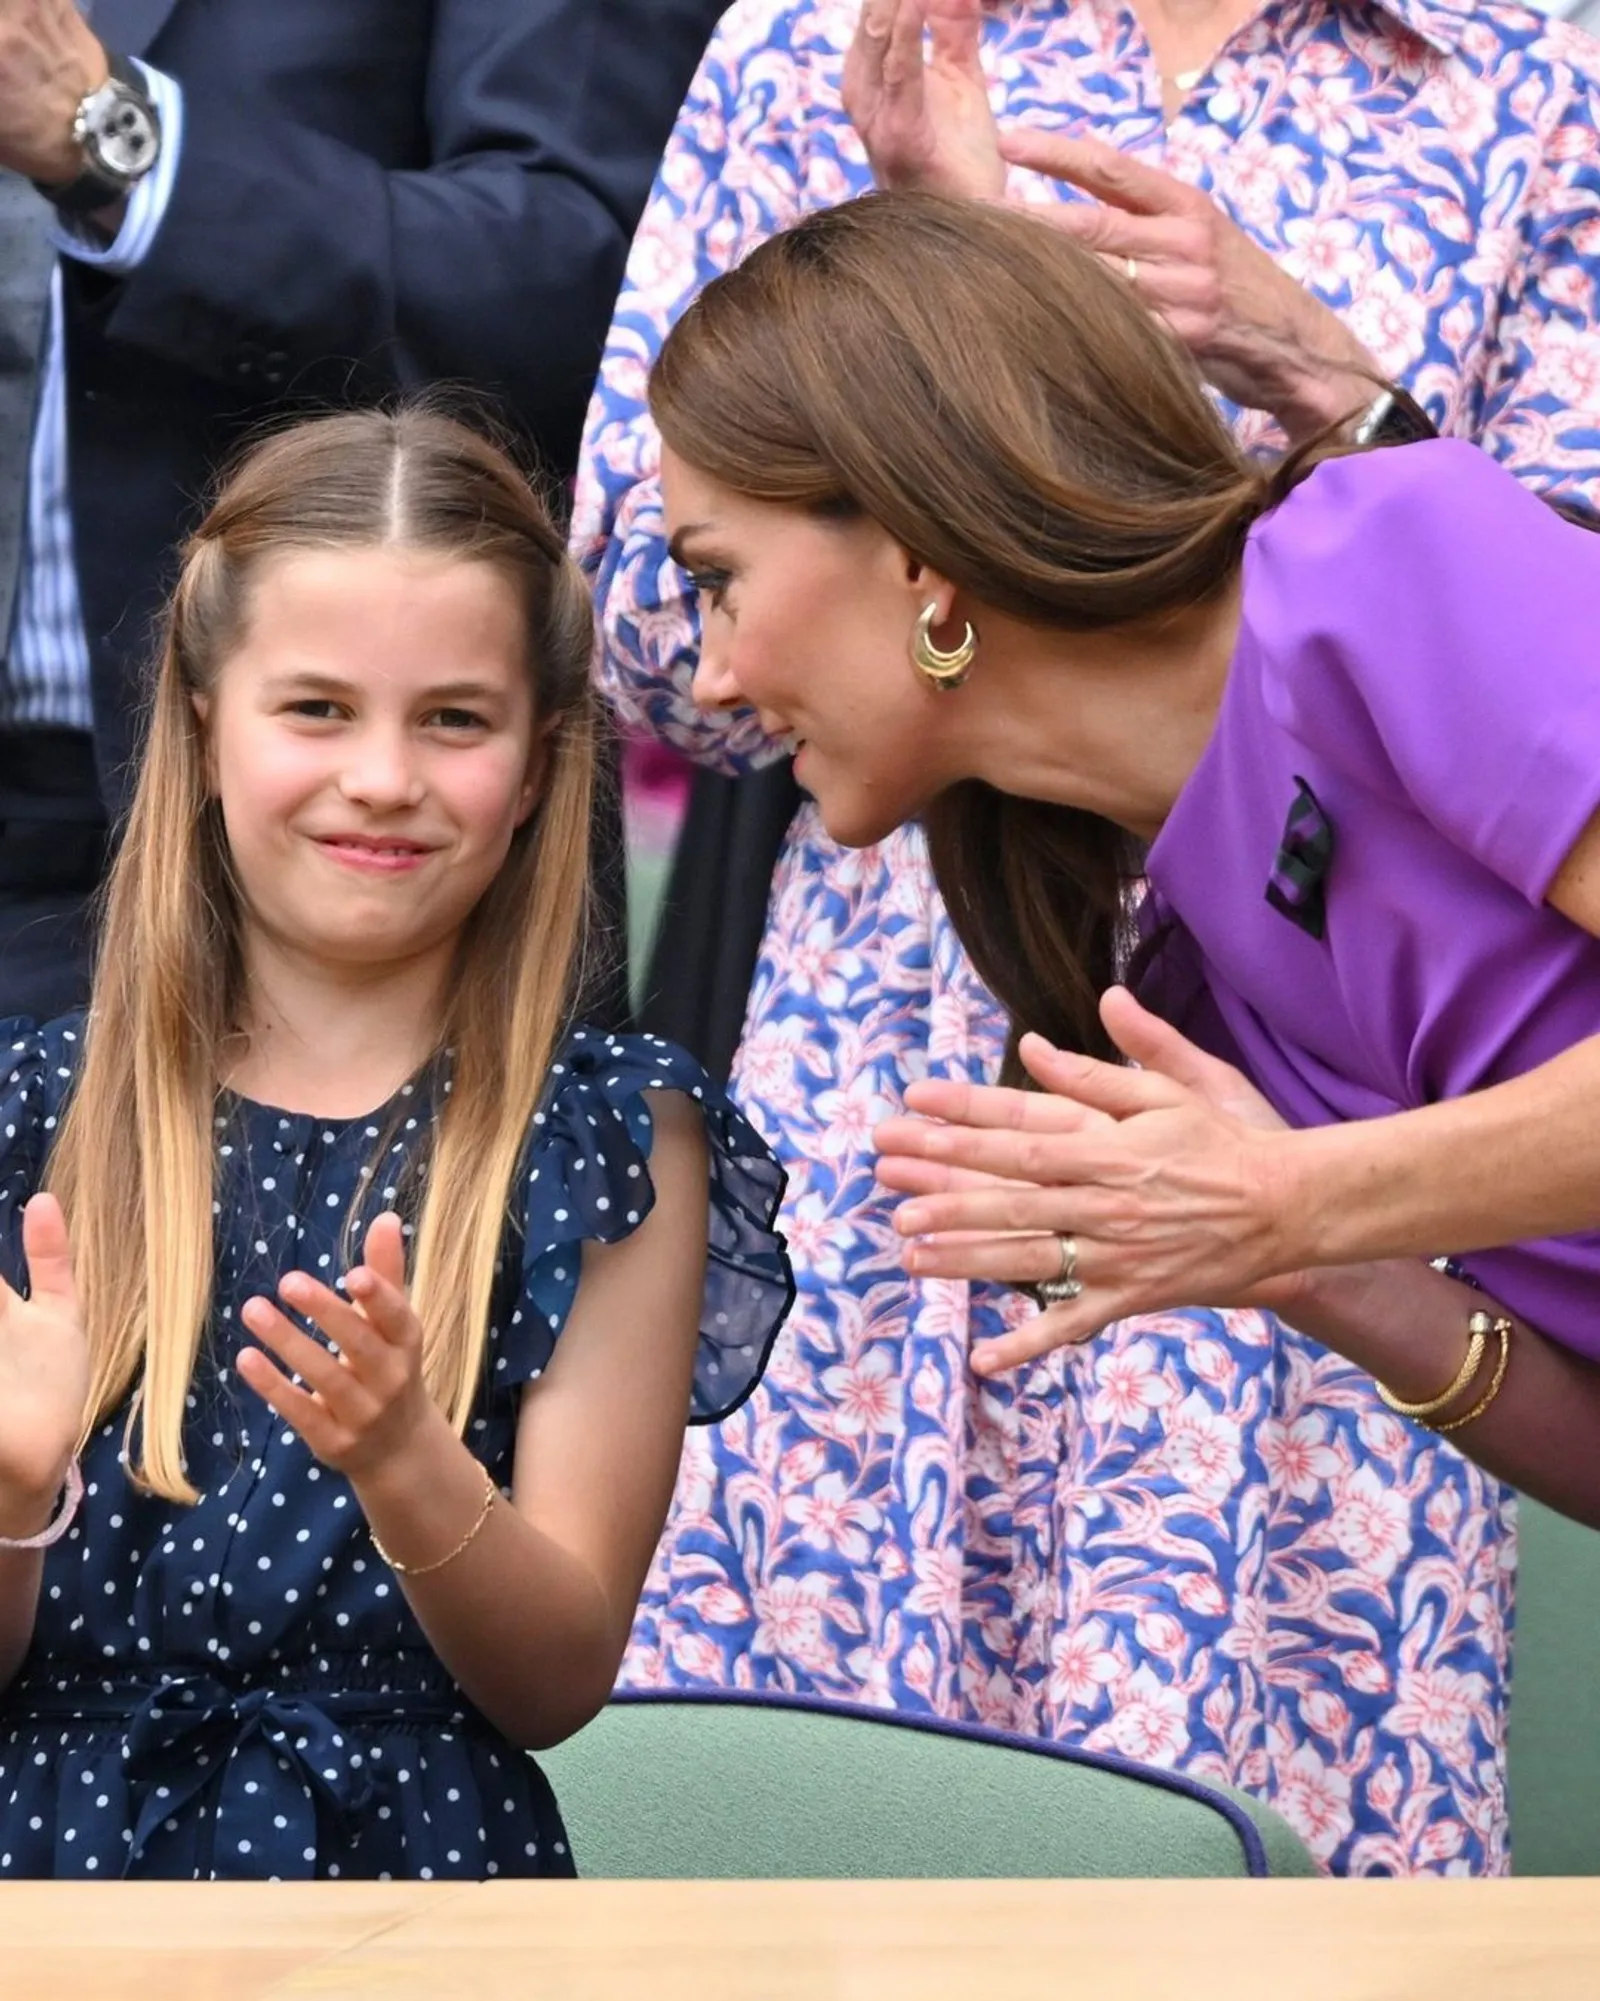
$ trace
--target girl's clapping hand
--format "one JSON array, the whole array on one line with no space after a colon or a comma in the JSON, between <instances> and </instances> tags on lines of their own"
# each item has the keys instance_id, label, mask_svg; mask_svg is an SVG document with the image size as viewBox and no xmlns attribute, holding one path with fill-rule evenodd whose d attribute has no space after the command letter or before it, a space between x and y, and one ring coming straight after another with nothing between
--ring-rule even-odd
<instances>
[{"instance_id":1,"label":"girl's clapping hand","mask_svg":"<svg viewBox=\"0 0 1600 2001\"><path fill-rule=\"evenodd\" d=\"M26 1299L0 1278L0 1535L28 1535L39 1529L60 1487L83 1425L90 1374L89 1351L73 1273L67 1229L60 1204L53 1195L41 1194L27 1202L22 1233L30 1293Z\"/></svg>"},{"instance_id":2,"label":"girl's clapping hand","mask_svg":"<svg viewBox=\"0 0 1600 2001\"><path fill-rule=\"evenodd\" d=\"M410 1444L436 1409L422 1378L422 1328L406 1292L404 1242L400 1217L386 1212L371 1224L364 1243L364 1261L345 1276L346 1297L302 1272L291 1272L280 1282L279 1295L289 1308L316 1324L334 1345L334 1352L298 1327L279 1307L261 1296L247 1302L241 1314L248 1329L283 1366L277 1368L260 1349L244 1349L238 1362L240 1376L297 1432L318 1459L356 1481Z\"/></svg>"}]
</instances>

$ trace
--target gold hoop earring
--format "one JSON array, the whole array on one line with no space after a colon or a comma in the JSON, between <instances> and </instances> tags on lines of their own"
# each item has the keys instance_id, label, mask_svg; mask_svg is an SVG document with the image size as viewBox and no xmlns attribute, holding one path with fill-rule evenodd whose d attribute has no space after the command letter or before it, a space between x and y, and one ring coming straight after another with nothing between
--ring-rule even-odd
<instances>
[{"instance_id":1,"label":"gold hoop earring","mask_svg":"<svg viewBox=\"0 0 1600 2001\"><path fill-rule=\"evenodd\" d=\"M911 650L913 665L921 677L938 691L951 691L961 686L968 678L977 653L978 636L970 622L965 623L962 641L952 650L944 650L934 644L931 631L939 616L937 604L929 603L917 619Z\"/></svg>"}]
</instances>

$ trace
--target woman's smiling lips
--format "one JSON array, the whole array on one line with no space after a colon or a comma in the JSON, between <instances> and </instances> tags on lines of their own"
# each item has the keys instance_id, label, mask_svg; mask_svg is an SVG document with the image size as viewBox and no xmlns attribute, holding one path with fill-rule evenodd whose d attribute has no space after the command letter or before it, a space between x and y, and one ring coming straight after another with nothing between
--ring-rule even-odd
<instances>
[{"instance_id":1,"label":"woman's smiling lips","mask_svg":"<svg viewBox=\"0 0 1600 2001\"><path fill-rule=\"evenodd\" d=\"M421 865L436 849L424 844L399 837L344 834L316 837L316 845L339 864L362 873L393 874L405 873Z\"/></svg>"}]
</instances>

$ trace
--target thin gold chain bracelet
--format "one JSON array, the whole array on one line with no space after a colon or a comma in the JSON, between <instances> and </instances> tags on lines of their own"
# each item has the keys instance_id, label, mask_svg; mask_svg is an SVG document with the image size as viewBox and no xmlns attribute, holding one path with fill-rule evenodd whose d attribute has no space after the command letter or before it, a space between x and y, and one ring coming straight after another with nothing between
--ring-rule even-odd
<instances>
[{"instance_id":1,"label":"thin gold chain bracelet","mask_svg":"<svg viewBox=\"0 0 1600 2001\"><path fill-rule=\"evenodd\" d=\"M417 1565L400 1562L389 1553L374 1530L369 1526L369 1534L374 1550L388 1567L396 1574L403 1577L420 1577L438 1571L458 1558L478 1536L488 1519L499 1496L499 1490L491 1474L484 1468L485 1493L481 1509L476 1519L461 1539L448 1553L428 1563Z\"/></svg>"}]
</instances>

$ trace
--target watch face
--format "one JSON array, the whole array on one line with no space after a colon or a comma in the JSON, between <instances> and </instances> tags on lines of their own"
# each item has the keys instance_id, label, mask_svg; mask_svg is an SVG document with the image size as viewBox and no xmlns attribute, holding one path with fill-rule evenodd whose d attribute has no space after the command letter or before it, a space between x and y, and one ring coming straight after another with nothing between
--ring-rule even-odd
<instances>
[{"instance_id":1,"label":"watch face","mask_svg":"<svg viewBox=\"0 0 1600 2001\"><path fill-rule=\"evenodd\" d=\"M120 179L130 181L140 178L155 161L159 138L159 125L148 102L114 85L101 95L106 99L85 122L84 145L95 166Z\"/></svg>"}]
</instances>

